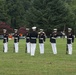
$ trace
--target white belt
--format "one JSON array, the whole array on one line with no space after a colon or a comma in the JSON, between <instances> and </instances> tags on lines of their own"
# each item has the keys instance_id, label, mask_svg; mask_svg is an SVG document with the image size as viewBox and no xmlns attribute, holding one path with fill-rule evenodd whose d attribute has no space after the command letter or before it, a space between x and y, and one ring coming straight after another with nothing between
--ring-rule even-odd
<instances>
[{"instance_id":1,"label":"white belt","mask_svg":"<svg viewBox=\"0 0 76 75\"><path fill-rule=\"evenodd\" d=\"M53 37L52 37L52 39L57 39Z\"/></svg>"},{"instance_id":2,"label":"white belt","mask_svg":"<svg viewBox=\"0 0 76 75\"><path fill-rule=\"evenodd\" d=\"M35 37L31 37L31 39L37 39Z\"/></svg>"},{"instance_id":3,"label":"white belt","mask_svg":"<svg viewBox=\"0 0 76 75\"><path fill-rule=\"evenodd\" d=\"M6 39L8 38L3 38Z\"/></svg>"},{"instance_id":4,"label":"white belt","mask_svg":"<svg viewBox=\"0 0 76 75\"><path fill-rule=\"evenodd\" d=\"M71 40L73 39L71 38L67 38Z\"/></svg>"},{"instance_id":5,"label":"white belt","mask_svg":"<svg viewBox=\"0 0 76 75\"><path fill-rule=\"evenodd\" d=\"M42 40L44 39L42 38L38 38Z\"/></svg>"},{"instance_id":6,"label":"white belt","mask_svg":"<svg viewBox=\"0 0 76 75\"><path fill-rule=\"evenodd\" d=\"M19 38L14 38L17 39Z\"/></svg>"},{"instance_id":7,"label":"white belt","mask_svg":"<svg viewBox=\"0 0 76 75\"><path fill-rule=\"evenodd\" d=\"M27 37L25 38L29 39L29 37Z\"/></svg>"}]
</instances>

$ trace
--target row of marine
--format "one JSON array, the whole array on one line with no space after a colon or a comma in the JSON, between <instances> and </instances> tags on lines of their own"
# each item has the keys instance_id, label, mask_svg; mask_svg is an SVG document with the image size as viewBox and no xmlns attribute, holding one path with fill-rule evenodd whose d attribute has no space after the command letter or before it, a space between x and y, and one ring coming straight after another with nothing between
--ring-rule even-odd
<instances>
[{"instance_id":1,"label":"row of marine","mask_svg":"<svg viewBox=\"0 0 76 75\"><path fill-rule=\"evenodd\" d=\"M35 52L36 48L37 38L38 38L40 53L40 54L44 54L44 44L46 40L46 34L43 29L40 29L40 30L38 33L36 29L37 29L35 26L31 28L33 30L31 31L30 32L29 28L26 28L27 33L26 33L25 37L26 35L25 39L26 37L26 53L30 53L31 56L35 56ZM72 45L74 42L74 35L72 33L72 28L68 28L67 39L66 50L66 54L72 55ZM57 29L53 29L52 33L50 35L50 41L52 49L53 54L57 54L57 51L56 40L58 36L58 30ZM14 52L17 53L18 53L19 49L18 45L19 47L19 39L20 35L18 33L18 29L14 29L14 35L13 33L14 41ZM3 42L4 46L3 44L3 50L5 53L8 52L8 37L7 30L5 29L3 29L4 34L3 35Z\"/></svg>"}]
</instances>

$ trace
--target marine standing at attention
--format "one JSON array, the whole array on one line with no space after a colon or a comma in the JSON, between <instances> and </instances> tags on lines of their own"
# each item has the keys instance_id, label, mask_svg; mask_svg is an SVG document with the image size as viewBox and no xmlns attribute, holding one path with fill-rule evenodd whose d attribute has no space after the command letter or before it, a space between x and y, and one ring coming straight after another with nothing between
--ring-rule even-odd
<instances>
[{"instance_id":1,"label":"marine standing at attention","mask_svg":"<svg viewBox=\"0 0 76 75\"><path fill-rule=\"evenodd\" d=\"M67 41L67 48L66 53L72 55L72 44L74 41L74 37L72 33L72 28L68 28Z\"/></svg>"},{"instance_id":2,"label":"marine standing at attention","mask_svg":"<svg viewBox=\"0 0 76 75\"><path fill-rule=\"evenodd\" d=\"M26 28L26 32L27 30L26 35L26 52L29 53L30 53L30 37L29 28Z\"/></svg>"},{"instance_id":3,"label":"marine standing at attention","mask_svg":"<svg viewBox=\"0 0 76 75\"><path fill-rule=\"evenodd\" d=\"M42 30L44 29L40 29L40 33L39 31L38 34L39 42L40 54L44 54L44 44L46 37L46 35L44 31Z\"/></svg>"},{"instance_id":4,"label":"marine standing at attention","mask_svg":"<svg viewBox=\"0 0 76 75\"><path fill-rule=\"evenodd\" d=\"M4 43L3 48L3 52L6 53L8 52L8 37L7 30L5 29L3 29L3 45Z\"/></svg>"},{"instance_id":5,"label":"marine standing at attention","mask_svg":"<svg viewBox=\"0 0 76 75\"><path fill-rule=\"evenodd\" d=\"M19 49L18 44L19 46L19 37L18 30L16 29L14 29L15 33L14 34L14 45L15 53L18 53Z\"/></svg>"},{"instance_id":6,"label":"marine standing at attention","mask_svg":"<svg viewBox=\"0 0 76 75\"><path fill-rule=\"evenodd\" d=\"M51 35L50 36L50 40L52 48L53 54L57 54L56 42L57 34L57 29L53 29L53 31Z\"/></svg>"},{"instance_id":7,"label":"marine standing at attention","mask_svg":"<svg viewBox=\"0 0 76 75\"><path fill-rule=\"evenodd\" d=\"M35 55L36 45L38 34L36 31L36 27L32 27L32 32L30 33L30 37L31 49L31 53L30 51L32 57L33 56Z\"/></svg>"}]
</instances>

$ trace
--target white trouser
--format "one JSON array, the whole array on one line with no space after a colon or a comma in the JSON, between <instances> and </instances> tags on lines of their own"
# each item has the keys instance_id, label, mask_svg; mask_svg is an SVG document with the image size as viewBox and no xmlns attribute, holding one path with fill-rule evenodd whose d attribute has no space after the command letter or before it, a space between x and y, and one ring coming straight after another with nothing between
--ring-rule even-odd
<instances>
[{"instance_id":1,"label":"white trouser","mask_svg":"<svg viewBox=\"0 0 76 75\"><path fill-rule=\"evenodd\" d=\"M68 44L68 54L70 54L71 56L72 52L72 44Z\"/></svg>"},{"instance_id":2,"label":"white trouser","mask_svg":"<svg viewBox=\"0 0 76 75\"><path fill-rule=\"evenodd\" d=\"M27 53L30 53L30 42L28 42L27 44L26 42L27 49Z\"/></svg>"},{"instance_id":3,"label":"white trouser","mask_svg":"<svg viewBox=\"0 0 76 75\"><path fill-rule=\"evenodd\" d=\"M14 43L15 53L18 53L18 43Z\"/></svg>"},{"instance_id":4,"label":"white trouser","mask_svg":"<svg viewBox=\"0 0 76 75\"><path fill-rule=\"evenodd\" d=\"M44 43L39 43L40 53L40 54L44 54Z\"/></svg>"},{"instance_id":5,"label":"white trouser","mask_svg":"<svg viewBox=\"0 0 76 75\"><path fill-rule=\"evenodd\" d=\"M8 43L4 43L4 52L6 53L8 50Z\"/></svg>"},{"instance_id":6,"label":"white trouser","mask_svg":"<svg viewBox=\"0 0 76 75\"><path fill-rule=\"evenodd\" d=\"M36 47L36 43L31 43L31 56L34 56L35 54Z\"/></svg>"},{"instance_id":7,"label":"white trouser","mask_svg":"<svg viewBox=\"0 0 76 75\"><path fill-rule=\"evenodd\" d=\"M52 49L53 50L53 54L57 54L57 52L56 43L51 43Z\"/></svg>"}]
</instances>

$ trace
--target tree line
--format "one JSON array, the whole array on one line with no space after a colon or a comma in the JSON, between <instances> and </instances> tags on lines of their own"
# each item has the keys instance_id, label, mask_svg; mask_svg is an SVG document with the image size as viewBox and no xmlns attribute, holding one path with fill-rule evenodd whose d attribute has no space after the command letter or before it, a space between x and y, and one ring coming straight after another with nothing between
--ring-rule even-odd
<instances>
[{"instance_id":1,"label":"tree line","mask_svg":"<svg viewBox=\"0 0 76 75\"><path fill-rule=\"evenodd\" d=\"M76 4L75 6L76 2L75 0L0 0L0 22L5 22L11 26L13 28L18 28L24 26L22 27L27 27L32 28L30 27L35 26L39 28L42 28L46 31L44 32L50 33L50 30L51 32L53 28L59 28L57 29L61 31L65 30L64 31L69 27L73 28L73 29L76 35Z\"/></svg>"}]
</instances>

